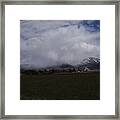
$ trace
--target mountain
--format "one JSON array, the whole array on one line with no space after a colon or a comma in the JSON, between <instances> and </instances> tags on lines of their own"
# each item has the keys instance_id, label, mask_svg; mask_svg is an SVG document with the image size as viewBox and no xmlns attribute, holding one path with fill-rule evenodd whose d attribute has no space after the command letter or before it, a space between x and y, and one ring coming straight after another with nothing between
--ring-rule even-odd
<instances>
[{"instance_id":1,"label":"mountain","mask_svg":"<svg viewBox=\"0 0 120 120\"><path fill-rule=\"evenodd\" d=\"M98 58L93 57L89 57L85 59L83 59L81 63L77 65L79 69L84 69L86 67L92 70L99 70L100 68L100 59Z\"/></svg>"},{"instance_id":2,"label":"mountain","mask_svg":"<svg viewBox=\"0 0 120 120\"><path fill-rule=\"evenodd\" d=\"M62 68L74 68L74 66L69 64L63 64L58 67Z\"/></svg>"},{"instance_id":3,"label":"mountain","mask_svg":"<svg viewBox=\"0 0 120 120\"><path fill-rule=\"evenodd\" d=\"M76 65L66 64L68 63L64 64L54 65L43 68L41 68L38 66L30 65L28 64L24 64L20 65L20 68L25 70L34 69L52 69L56 70L69 69L76 69L83 70L87 68L87 69L92 70L99 70L100 68L100 59L95 57L89 57L84 59L80 62L81 63Z\"/></svg>"},{"instance_id":4,"label":"mountain","mask_svg":"<svg viewBox=\"0 0 120 120\"><path fill-rule=\"evenodd\" d=\"M96 64L100 63L100 59L98 58L93 57L89 57L85 59L83 59L81 63L83 64L87 64L91 63L92 64Z\"/></svg>"},{"instance_id":5,"label":"mountain","mask_svg":"<svg viewBox=\"0 0 120 120\"><path fill-rule=\"evenodd\" d=\"M76 67L70 64L59 64L61 65L57 65L46 67L46 69L50 69L59 70L68 69L72 69Z\"/></svg>"}]
</instances>

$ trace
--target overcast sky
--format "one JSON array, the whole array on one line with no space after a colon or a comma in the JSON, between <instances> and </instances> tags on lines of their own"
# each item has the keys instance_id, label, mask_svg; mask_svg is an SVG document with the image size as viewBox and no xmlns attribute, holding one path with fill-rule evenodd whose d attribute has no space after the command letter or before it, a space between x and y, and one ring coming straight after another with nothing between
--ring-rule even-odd
<instances>
[{"instance_id":1,"label":"overcast sky","mask_svg":"<svg viewBox=\"0 0 120 120\"><path fill-rule=\"evenodd\" d=\"M73 65L78 64L84 59L88 57L98 57L99 59L100 53L100 21L98 20L92 20L70 21L72 20L68 21L62 20L58 21L51 20L53 21L49 21L43 20L45 21L35 20L21 20L20 23L20 41L21 45L20 50L21 64L28 64L41 67L60 64L65 63L71 64Z\"/></svg>"}]
</instances>

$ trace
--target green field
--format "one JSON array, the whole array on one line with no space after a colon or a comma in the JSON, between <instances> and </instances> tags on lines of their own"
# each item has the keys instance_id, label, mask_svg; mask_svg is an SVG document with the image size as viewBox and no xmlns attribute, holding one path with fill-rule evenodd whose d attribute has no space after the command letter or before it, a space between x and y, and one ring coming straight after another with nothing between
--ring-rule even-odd
<instances>
[{"instance_id":1,"label":"green field","mask_svg":"<svg viewBox=\"0 0 120 120\"><path fill-rule=\"evenodd\" d=\"M100 73L98 72L90 72L86 73L78 73L54 74L47 74L29 75L25 75L27 74L21 75L20 84L20 99L23 100L99 100L100 98Z\"/></svg>"}]
</instances>

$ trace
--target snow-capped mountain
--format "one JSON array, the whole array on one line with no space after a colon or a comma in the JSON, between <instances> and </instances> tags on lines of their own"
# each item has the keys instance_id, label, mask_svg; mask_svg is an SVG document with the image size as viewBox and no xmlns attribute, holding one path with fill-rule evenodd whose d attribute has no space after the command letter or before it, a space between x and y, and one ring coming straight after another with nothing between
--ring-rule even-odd
<instances>
[{"instance_id":1,"label":"snow-capped mountain","mask_svg":"<svg viewBox=\"0 0 120 120\"><path fill-rule=\"evenodd\" d=\"M95 57L89 57L85 59L83 59L83 60L78 66L77 64L78 68L82 69L86 67L93 70L94 69L98 69L96 70L100 69L100 59Z\"/></svg>"},{"instance_id":2,"label":"snow-capped mountain","mask_svg":"<svg viewBox=\"0 0 120 120\"><path fill-rule=\"evenodd\" d=\"M94 63L92 64L97 63L95 64L99 63L100 63L100 59L98 58L93 57L89 57L85 59L82 59L84 60L80 63L83 64L85 64Z\"/></svg>"},{"instance_id":3,"label":"snow-capped mountain","mask_svg":"<svg viewBox=\"0 0 120 120\"><path fill-rule=\"evenodd\" d=\"M23 64L20 66L22 70L23 69L27 69L25 70L32 69L75 69L73 68L77 69L82 70L86 68L90 69L91 70L99 70L100 68L100 59L95 57L89 57L85 59L84 59L80 62L81 63L76 65L66 64L68 63L64 64L54 65L43 68L42 68L38 66L31 65L27 64Z\"/></svg>"}]
</instances>

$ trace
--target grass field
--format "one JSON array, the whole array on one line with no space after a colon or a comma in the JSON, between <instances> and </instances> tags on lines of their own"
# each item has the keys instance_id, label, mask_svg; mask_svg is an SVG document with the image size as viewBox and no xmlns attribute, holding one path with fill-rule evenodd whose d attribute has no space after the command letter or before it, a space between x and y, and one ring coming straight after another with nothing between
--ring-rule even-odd
<instances>
[{"instance_id":1,"label":"grass field","mask_svg":"<svg viewBox=\"0 0 120 120\"><path fill-rule=\"evenodd\" d=\"M99 100L100 98L100 73L98 72L90 72L88 73L76 73L66 74L47 74L29 75L21 75L20 86L20 99L23 100Z\"/></svg>"}]
</instances>

